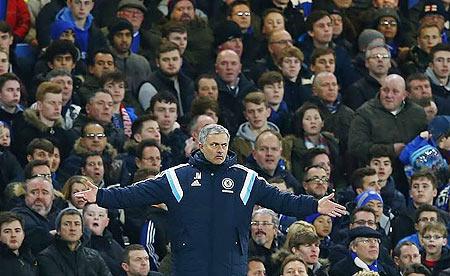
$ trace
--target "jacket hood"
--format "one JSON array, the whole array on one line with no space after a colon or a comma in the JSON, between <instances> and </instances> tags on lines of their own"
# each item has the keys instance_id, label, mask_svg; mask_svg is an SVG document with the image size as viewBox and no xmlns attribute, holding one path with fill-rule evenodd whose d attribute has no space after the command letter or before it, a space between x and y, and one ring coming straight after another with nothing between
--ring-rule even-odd
<instances>
[{"instance_id":1,"label":"jacket hood","mask_svg":"<svg viewBox=\"0 0 450 276\"><path fill-rule=\"evenodd\" d=\"M51 127L48 126L39 120L38 113L38 111L34 109L29 108L25 110L23 114L24 118L25 121L30 124L37 128L39 131L44 132L48 131ZM55 123L54 127L58 127L61 128L63 124L63 121L61 116Z\"/></svg>"},{"instance_id":2,"label":"jacket hood","mask_svg":"<svg viewBox=\"0 0 450 276\"><path fill-rule=\"evenodd\" d=\"M426 70L425 74L429 77L432 83L438 86L442 86L448 91L450 91L450 81L446 82L448 83L444 85L441 84L433 71L429 66Z\"/></svg>"},{"instance_id":3,"label":"jacket hood","mask_svg":"<svg viewBox=\"0 0 450 276\"><path fill-rule=\"evenodd\" d=\"M78 155L84 155L88 153L89 153L89 151L81 145L81 138L79 138L75 141L74 148L74 152ZM117 155L117 150L109 143L107 143L104 150L102 155L107 155L112 159L116 157Z\"/></svg>"},{"instance_id":4,"label":"jacket hood","mask_svg":"<svg viewBox=\"0 0 450 276\"><path fill-rule=\"evenodd\" d=\"M229 150L226 157L225 161L222 164L218 165L213 164L205 158L204 154L199 150L197 150L193 152L189 158L189 164L193 165L194 166L203 168L207 168L211 170L217 170L224 167L229 167L237 163L237 157L235 153Z\"/></svg>"},{"instance_id":5,"label":"jacket hood","mask_svg":"<svg viewBox=\"0 0 450 276\"><path fill-rule=\"evenodd\" d=\"M255 133L251 130L250 123L248 122L244 122L246 123L241 124L236 134L237 137L239 137L243 138L248 141L251 142L253 148L257 135L253 134ZM268 121L267 124L268 124L268 128L273 130L279 132L279 128L273 123Z\"/></svg>"},{"instance_id":6,"label":"jacket hood","mask_svg":"<svg viewBox=\"0 0 450 276\"><path fill-rule=\"evenodd\" d=\"M60 10L56 16L55 22L56 21L60 20L68 22L72 24L71 28L80 30L81 29L77 27L75 23L75 21L69 8L68 7L64 7L64 8ZM86 20L85 27L84 25L84 30L86 30L90 28L93 22L93 16L90 14L89 14Z\"/></svg>"}]
</instances>

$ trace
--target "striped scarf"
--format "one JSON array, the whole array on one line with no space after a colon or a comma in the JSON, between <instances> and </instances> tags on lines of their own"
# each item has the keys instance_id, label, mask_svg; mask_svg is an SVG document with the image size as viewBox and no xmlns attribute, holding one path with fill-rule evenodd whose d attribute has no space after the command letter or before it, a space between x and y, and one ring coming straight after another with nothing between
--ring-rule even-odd
<instances>
[{"instance_id":1,"label":"striped scarf","mask_svg":"<svg viewBox=\"0 0 450 276\"><path fill-rule=\"evenodd\" d=\"M123 123L124 132L127 137L130 138L131 138L132 132L131 128L132 126L132 122L127 110L125 106L122 102L120 106L120 111Z\"/></svg>"}]
</instances>

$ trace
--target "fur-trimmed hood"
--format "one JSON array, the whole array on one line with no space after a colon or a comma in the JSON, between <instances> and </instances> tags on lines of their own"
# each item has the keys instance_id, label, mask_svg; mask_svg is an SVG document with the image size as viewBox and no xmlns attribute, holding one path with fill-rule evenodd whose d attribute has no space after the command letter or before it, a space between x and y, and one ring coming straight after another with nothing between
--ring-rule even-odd
<instances>
[{"instance_id":1,"label":"fur-trimmed hood","mask_svg":"<svg viewBox=\"0 0 450 276\"><path fill-rule=\"evenodd\" d=\"M89 151L81 145L81 138L78 138L75 142L74 147L74 151L76 154L81 156L88 153ZM114 159L117 155L117 150L109 143L107 143L104 150L102 155L107 155L112 159L110 160Z\"/></svg>"},{"instance_id":2,"label":"fur-trimmed hood","mask_svg":"<svg viewBox=\"0 0 450 276\"><path fill-rule=\"evenodd\" d=\"M53 128L46 125L39 119L38 112L37 110L30 108L29 108L24 111L23 115L24 121L32 125L42 132L47 132L49 129ZM60 117L55 123L53 127L62 128L63 123L63 120L61 116Z\"/></svg>"}]
</instances>

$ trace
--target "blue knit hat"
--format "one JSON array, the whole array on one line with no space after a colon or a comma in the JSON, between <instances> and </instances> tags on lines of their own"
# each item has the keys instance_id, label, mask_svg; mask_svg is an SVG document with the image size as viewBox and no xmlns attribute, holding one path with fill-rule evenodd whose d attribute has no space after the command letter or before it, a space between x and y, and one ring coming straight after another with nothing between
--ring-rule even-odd
<instances>
[{"instance_id":1,"label":"blue knit hat","mask_svg":"<svg viewBox=\"0 0 450 276\"><path fill-rule=\"evenodd\" d=\"M61 34L66 31L70 29L71 30L74 32L75 28L75 25L71 22L69 22L61 20L56 20L51 26L51 38L52 40L56 40L60 39Z\"/></svg>"},{"instance_id":2,"label":"blue knit hat","mask_svg":"<svg viewBox=\"0 0 450 276\"><path fill-rule=\"evenodd\" d=\"M358 208L366 205L369 201L373 200L380 201L382 204L383 202L382 197L377 192L373 191L367 191L360 194L355 198L355 202Z\"/></svg>"}]
</instances>

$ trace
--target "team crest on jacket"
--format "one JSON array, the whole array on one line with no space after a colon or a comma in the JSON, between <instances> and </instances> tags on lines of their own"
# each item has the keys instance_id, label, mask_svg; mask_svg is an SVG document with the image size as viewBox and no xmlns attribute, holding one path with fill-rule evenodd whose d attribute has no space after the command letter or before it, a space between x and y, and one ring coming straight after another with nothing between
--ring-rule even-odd
<instances>
[{"instance_id":1,"label":"team crest on jacket","mask_svg":"<svg viewBox=\"0 0 450 276\"><path fill-rule=\"evenodd\" d=\"M228 178L224 178L222 181L222 186L224 189L223 188L222 192L229 193L233 193L232 188L233 190L234 185L234 181L232 179Z\"/></svg>"}]
</instances>

